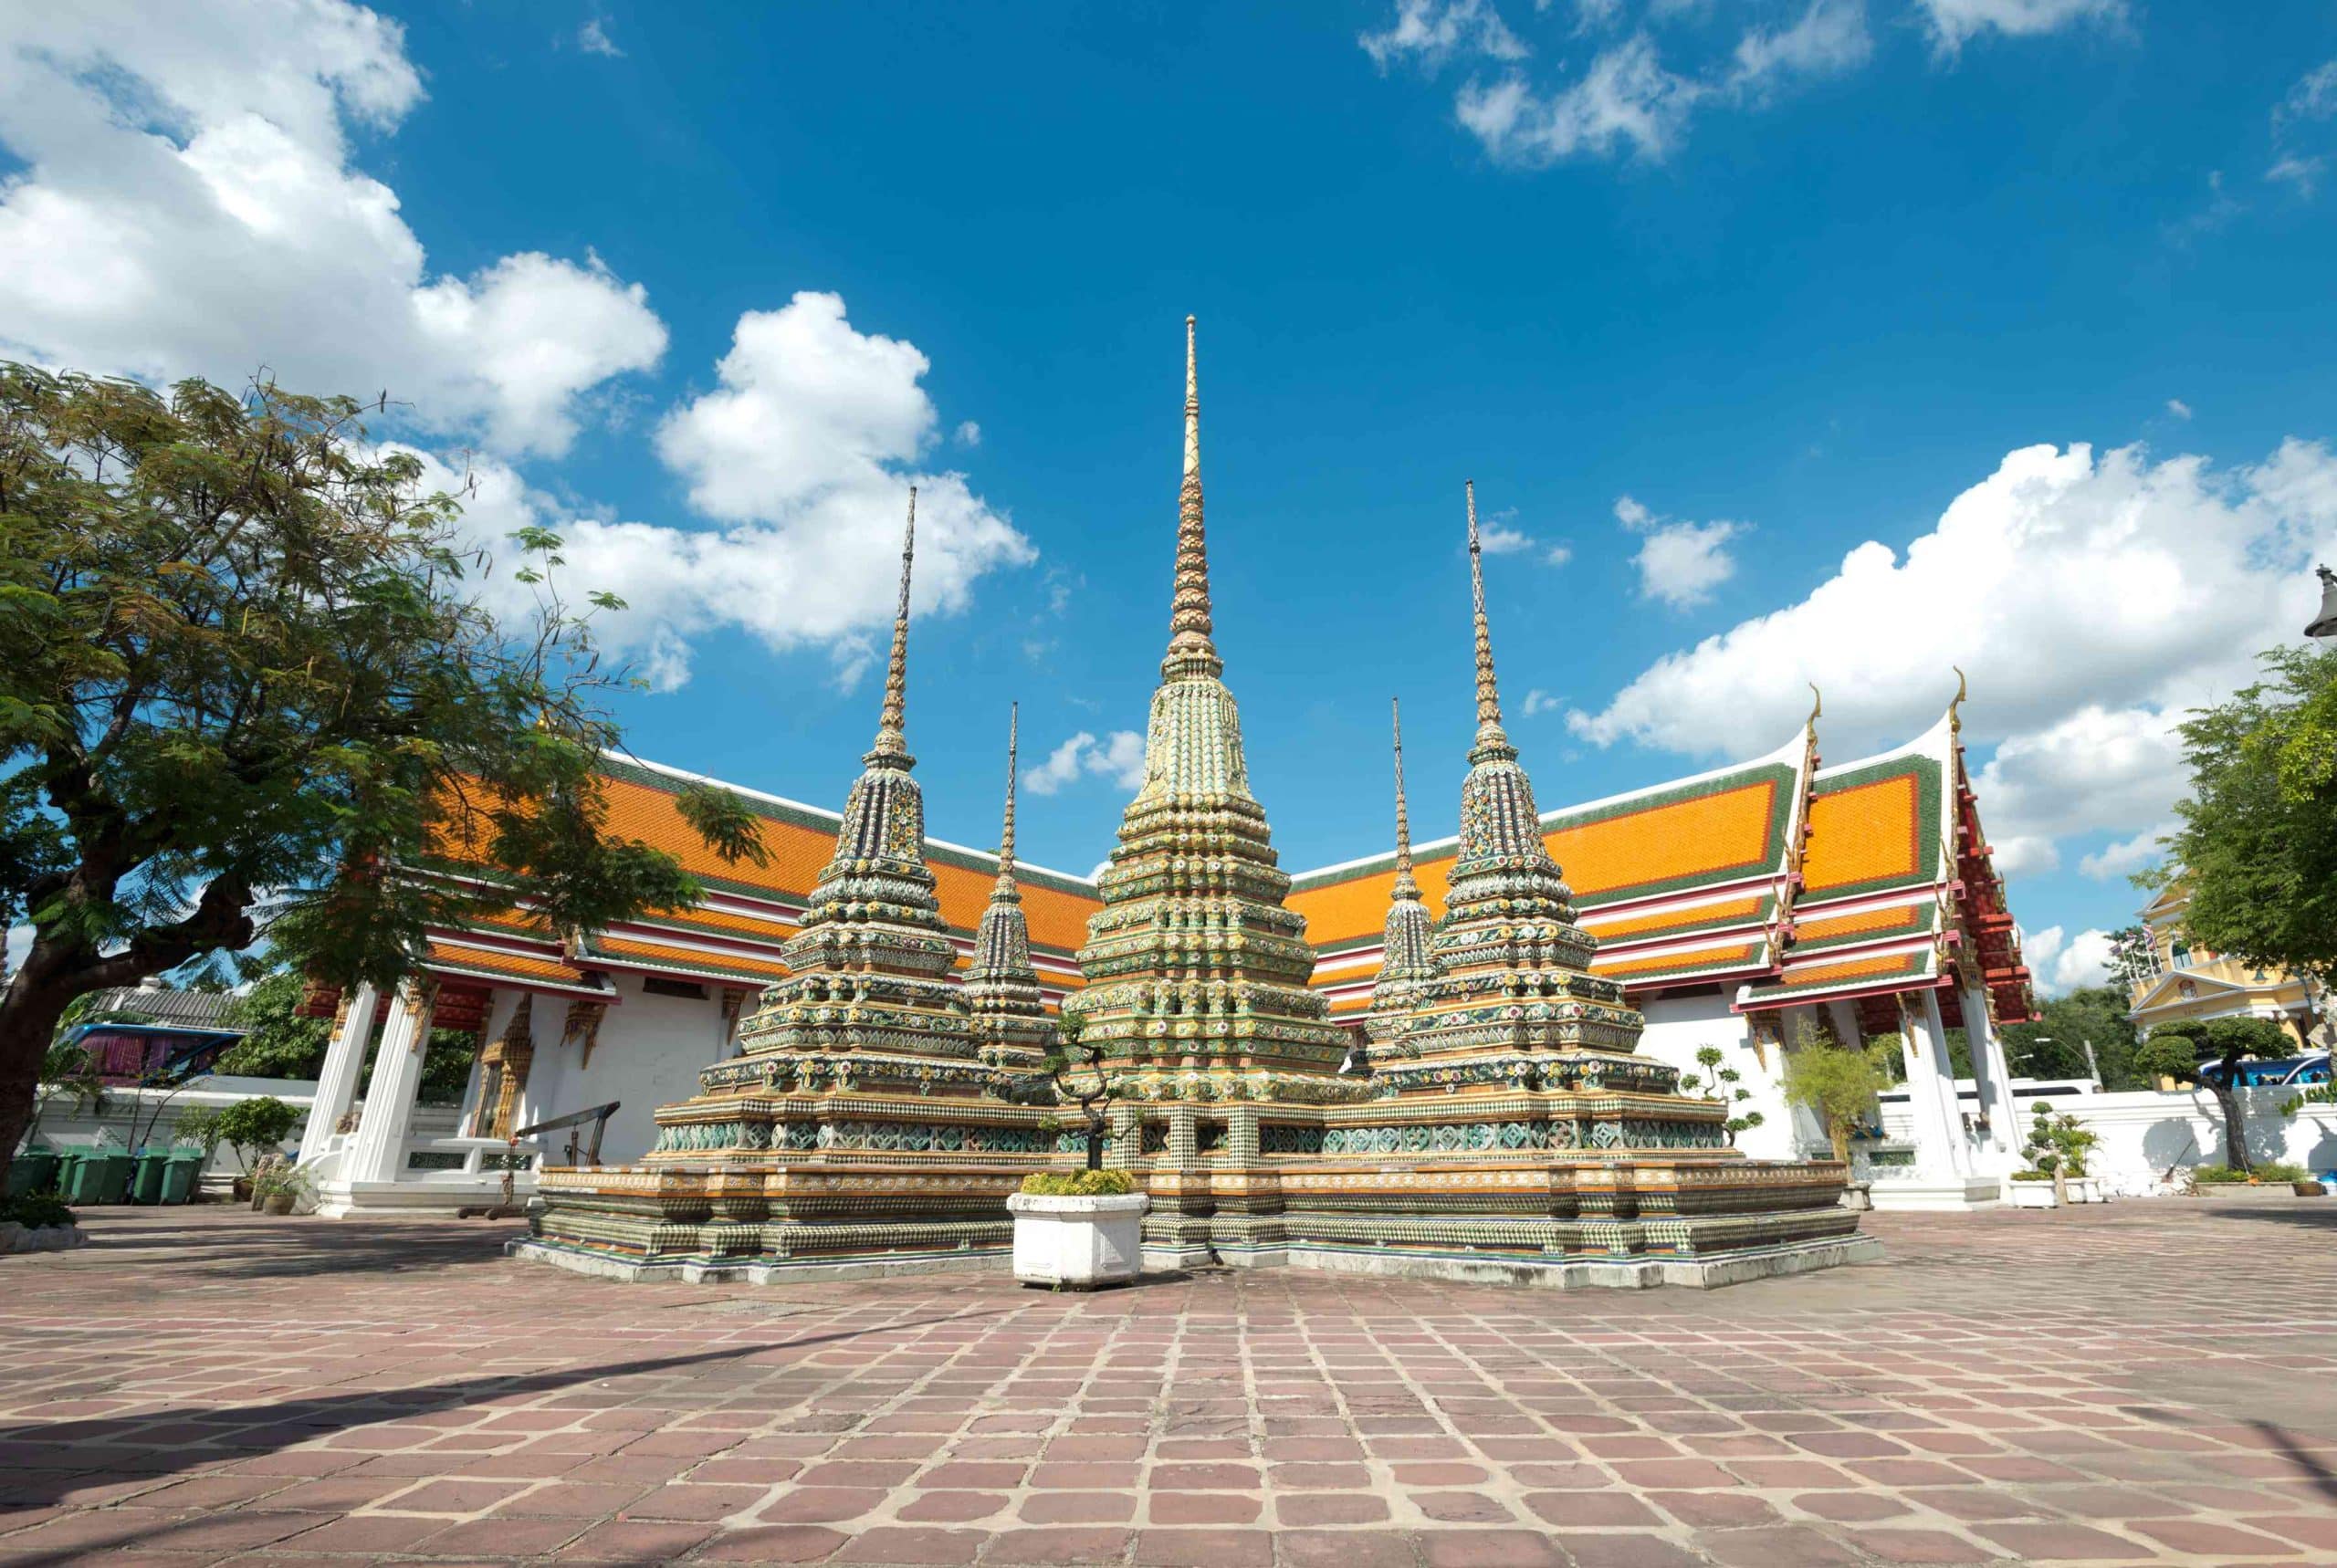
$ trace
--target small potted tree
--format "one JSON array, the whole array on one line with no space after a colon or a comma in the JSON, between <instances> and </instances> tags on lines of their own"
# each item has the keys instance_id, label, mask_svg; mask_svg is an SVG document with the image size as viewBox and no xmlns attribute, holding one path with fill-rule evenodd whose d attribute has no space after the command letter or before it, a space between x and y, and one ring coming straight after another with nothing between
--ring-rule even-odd
<instances>
[{"instance_id":1,"label":"small potted tree","mask_svg":"<svg viewBox=\"0 0 2337 1568\"><path fill-rule=\"evenodd\" d=\"M255 1159L263 1153L274 1155L299 1124L299 1113L284 1102L272 1096L255 1096L224 1108L215 1127L219 1139L232 1145L246 1172L256 1174ZM249 1176L236 1181L237 1197L257 1197Z\"/></svg>"},{"instance_id":2,"label":"small potted tree","mask_svg":"<svg viewBox=\"0 0 2337 1568\"><path fill-rule=\"evenodd\" d=\"M1059 1070L1055 1081L1060 1097L1077 1103L1085 1115L1085 1169L1076 1173L1038 1173L1026 1178L1020 1192L1008 1198L1008 1209L1014 1216L1013 1268L1018 1281L1056 1289L1088 1290L1132 1281L1141 1270L1141 1219L1149 1207L1149 1196L1137 1191L1129 1172L1100 1168L1106 1131L1103 1109L1111 1097L1100 1048L1089 1047L1086 1053L1093 1083L1085 1087L1065 1081Z\"/></svg>"},{"instance_id":3,"label":"small potted tree","mask_svg":"<svg viewBox=\"0 0 2337 1568\"><path fill-rule=\"evenodd\" d=\"M2097 1183L2087 1175L2085 1155L2099 1143L2098 1135L2084 1128L2072 1114L2054 1115L2049 1103L2038 1103L2025 1152L2032 1168L2013 1174L2015 1207L2052 1207L2024 1200L2019 1184L2049 1181L2055 1202L2102 1202Z\"/></svg>"},{"instance_id":4,"label":"small potted tree","mask_svg":"<svg viewBox=\"0 0 2337 1568\"><path fill-rule=\"evenodd\" d=\"M1703 1046L1696 1051L1696 1061L1713 1074L1713 1092L1710 1097L1722 1102L1732 1113L1722 1127L1732 1147L1738 1134L1763 1125L1766 1116L1757 1110L1739 1112L1735 1108L1751 1100L1751 1092L1742 1086L1740 1071L1721 1065L1724 1055L1718 1047ZM1677 1087L1682 1094L1694 1094L1703 1088L1703 1081L1699 1075L1690 1074L1680 1077Z\"/></svg>"},{"instance_id":5,"label":"small potted tree","mask_svg":"<svg viewBox=\"0 0 2337 1568\"><path fill-rule=\"evenodd\" d=\"M257 1207L264 1214L280 1216L293 1214L302 1199L312 1196L312 1188L307 1174L280 1155L263 1156L252 1177Z\"/></svg>"}]
</instances>

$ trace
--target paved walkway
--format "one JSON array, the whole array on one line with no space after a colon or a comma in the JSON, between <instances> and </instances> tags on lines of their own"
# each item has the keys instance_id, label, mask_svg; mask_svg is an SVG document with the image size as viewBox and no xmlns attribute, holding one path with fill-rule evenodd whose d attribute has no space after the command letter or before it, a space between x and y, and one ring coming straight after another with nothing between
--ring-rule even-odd
<instances>
[{"instance_id":1,"label":"paved walkway","mask_svg":"<svg viewBox=\"0 0 2337 1568\"><path fill-rule=\"evenodd\" d=\"M2337 1202L2141 1201L2052 1213L1881 1219L1888 1262L1719 1291L1533 1293L1284 1271L1174 1278L1098 1297L1051 1297L990 1278L749 1288L618 1285L503 1260L504 1225L269 1219L227 1209L100 1212L83 1252L0 1261L0 1563L463 1562L1140 1564L1151 1568L1463 1568L1470 1564L1758 1568L2020 1562L2337 1563Z\"/></svg>"}]
</instances>

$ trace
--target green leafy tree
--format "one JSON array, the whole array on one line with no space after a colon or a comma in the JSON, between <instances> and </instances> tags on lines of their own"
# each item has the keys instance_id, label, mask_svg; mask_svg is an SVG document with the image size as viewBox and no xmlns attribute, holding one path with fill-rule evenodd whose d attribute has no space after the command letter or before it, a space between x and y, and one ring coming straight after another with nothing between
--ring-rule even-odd
<instances>
[{"instance_id":1,"label":"green leafy tree","mask_svg":"<svg viewBox=\"0 0 2337 1568\"><path fill-rule=\"evenodd\" d=\"M304 977L289 967L279 967L261 977L234 1006L230 1019L246 1031L241 1040L220 1055L213 1071L224 1075L311 1080L320 1072L331 1033L330 1019L300 1016L298 1010L308 988Z\"/></svg>"},{"instance_id":2,"label":"green leafy tree","mask_svg":"<svg viewBox=\"0 0 2337 1568\"><path fill-rule=\"evenodd\" d=\"M2216 1102L2223 1126L2227 1167L2238 1173L2253 1169L2247 1145L2241 1107L2233 1082L2237 1063L2247 1059L2275 1059L2297 1052L2295 1039L2269 1019L2237 1017L2172 1023L2156 1029L2139 1052L2138 1065L2148 1073L2205 1083ZM2212 1074L2201 1071L2202 1052L2216 1068Z\"/></svg>"},{"instance_id":3,"label":"green leafy tree","mask_svg":"<svg viewBox=\"0 0 2337 1568\"><path fill-rule=\"evenodd\" d=\"M1831 1145L1834 1158L1847 1163L1850 1156L1850 1134L1872 1115L1877 1095L1890 1085L1878 1060L1884 1048L1874 1044L1863 1050L1850 1049L1826 1040L1804 1024L1784 1062L1782 1091L1787 1103L1807 1108L1818 1119Z\"/></svg>"},{"instance_id":4,"label":"green leafy tree","mask_svg":"<svg viewBox=\"0 0 2337 1568\"><path fill-rule=\"evenodd\" d=\"M2180 826L2169 841L2166 865L2135 879L2145 887L2165 887L2179 876L2190 893L2182 920L2190 937L2209 949L2265 969L2311 975L2323 985L2337 981L2337 650L2288 646L2260 655L2268 678L2238 691L2227 703L2194 712L2180 730L2192 776L2191 796L2175 806Z\"/></svg>"},{"instance_id":5,"label":"green leafy tree","mask_svg":"<svg viewBox=\"0 0 2337 1568\"><path fill-rule=\"evenodd\" d=\"M2094 1044L2104 1088L2112 1091L2150 1086L2134 1067L2134 1030L2127 1015L2127 994L2112 985L2080 988L2064 996L2044 999L2034 1021L2005 1027L2002 1032L2007 1063L2017 1076L2043 1079L2083 1078L2090 1072L2084 1045L2089 1040Z\"/></svg>"},{"instance_id":6,"label":"green leafy tree","mask_svg":"<svg viewBox=\"0 0 2337 1568\"><path fill-rule=\"evenodd\" d=\"M392 985L422 949L424 931L525 896L553 930L590 929L697 894L672 856L611 832L597 767L619 735L601 701L624 674L602 668L590 622L623 602L604 593L571 606L555 586L559 539L535 529L517 540L540 610L524 626L498 624L466 585L480 559L460 549L458 498L424 490L419 460L371 444L351 400L299 396L264 381L241 396L195 380L163 393L131 383L0 364L0 925L29 921L33 942L0 997L0 1172L30 1115L42 1054L75 998L195 964L221 964L264 935L282 960L330 983ZM762 859L751 812L728 792L698 788L681 797L683 813L724 859ZM498 887L415 873L439 855L498 867Z\"/></svg>"},{"instance_id":7,"label":"green leafy tree","mask_svg":"<svg viewBox=\"0 0 2337 1568\"><path fill-rule=\"evenodd\" d=\"M300 1123L300 1113L281 1099L264 1095L243 1100L223 1108L215 1124L216 1135L236 1149L239 1162L249 1170L257 1155L279 1153L281 1144Z\"/></svg>"}]
</instances>

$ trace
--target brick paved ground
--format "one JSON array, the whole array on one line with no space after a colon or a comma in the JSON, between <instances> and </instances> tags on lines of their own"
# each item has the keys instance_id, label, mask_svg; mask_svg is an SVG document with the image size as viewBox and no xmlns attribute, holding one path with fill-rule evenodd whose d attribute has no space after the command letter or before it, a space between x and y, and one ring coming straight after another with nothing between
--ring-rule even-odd
<instances>
[{"instance_id":1,"label":"brick paved ground","mask_svg":"<svg viewBox=\"0 0 2337 1568\"><path fill-rule=\"evenodd\" d=\"M2095 1563L2337 1563L2337 1204L2162 1200L2043 1214L1880 1220L1888 1263L1717 1291L1532 1293L1283 1271L1171 1279L1099 1297L1052 1297L985 1278L727 1289L625 1286L503 1260L505 1226L267 1219L232 1210L106 1212L84 1252L0 1261L0 1563L614 1562L1205 1565L1210 1568L1526 1566L1790 1568L2014 1560Z\"/></svg>"}]
</instances>

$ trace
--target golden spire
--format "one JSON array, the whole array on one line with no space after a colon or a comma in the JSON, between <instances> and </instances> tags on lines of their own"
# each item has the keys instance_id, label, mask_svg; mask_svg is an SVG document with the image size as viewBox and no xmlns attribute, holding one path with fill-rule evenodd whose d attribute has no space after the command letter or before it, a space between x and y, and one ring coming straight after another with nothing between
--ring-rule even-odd
<instances>
[{"instance_id":1,"label":"golden spire","mask_svg":"<svg viewBox=\"0 0 2337 1568\"><path fill-rule=\"evenodd\" d=\"M1393 894L1396 898L1418 899L1420 891L1413 870L1403 768L1399 701L1391 696L1395 789L1396 830L1396 870Z\"/></svg>"},{"instance_id":2,"label":"golden spire","mask_svg":"<svg viewBox=\"0 0 2337 1568\"><path fill-rule=\"evenodd\" d=\"M1480 745L1490 737L1502 736L1502 717L1485 604L1482 569L1482 546L1472 481L1466 482L1469 548L1472 592L1476 702Z\"/></svg>"},{"instance_id":3,"label":"golden spire","mask_svg":"<svg viewBox=\"0 0 2337 1568\"><path fill-rule=\"evenodd\" d=\"M1171 639L1163 675L1193 673L1215 676L1223 667L1213 643L1200 458L1195 319L1189 315L1187 321L1187 371L1183 464L1172 608Z\"/></svg>"},{"instance_id":4,"label":"golden spire","mask_svg":"<svg viewBox=\"0 0 2337 1568\"><path fill-rule=\"evenodd\" d=\"M906 647L908 625L917 489L910 486L907 517L904 538L897 604L892 637L879 728L872 752L891 755L906 755L905 724Z\"/></svg>"},{"instance_id":5,"label":"golden spire","mask_svg":"<svg viewBox=\"0 0 2337 1568\"><path fill-rule=\"evenodd\" d=\"M1014 883L1015 853L1015 822L1019 722L1019 702L1011 705L1009 754L998 881L1001 886L1011 889Z\"/></svg>"},{"instance_id":6,"label":"golden spire","mask_svg":"<svg viewBox=\"0 0 2337 1568\"><path fill-rule=\"evenodd\" d=\"M1952 733L1960 735L1961 725L1960 707L1968 698L1968 684L1965 674L1960 667L1952 664L1951 668L1958 676L1958 689L1950 705L1948 714Z\"/></svg>"}]
</instances>

